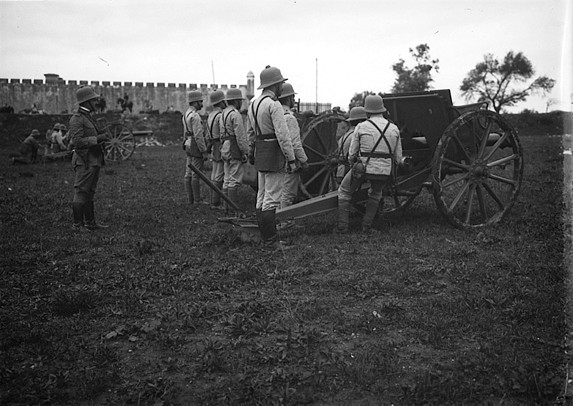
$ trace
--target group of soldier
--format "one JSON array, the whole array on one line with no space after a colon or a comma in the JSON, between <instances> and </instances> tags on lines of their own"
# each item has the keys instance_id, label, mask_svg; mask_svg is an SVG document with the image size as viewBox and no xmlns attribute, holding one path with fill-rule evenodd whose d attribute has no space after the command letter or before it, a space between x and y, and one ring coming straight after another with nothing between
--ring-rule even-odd
<instances>
[{"instance_id":1,"label":"group of soldier","mask_svg":"<svg viewBox=\"0 0 573 406\"><path fill-rule=\"evenodd\" d=\"M187 155L184 182L189 204L200 202L200 176L196 170L201 170L208 155L212 156L211 182L223 193L223 203L218 193L212 191L211 208L225 207L227 211L237 204L238 189L243 181L245 165L249 161L257 171L256 217L264 247L273 249L284 248L283 243L277 239L276 210L292 204L297 194L300 170L306 169L308 160L301 143L299 126L293 112L295 92L292 85L287 82L278 68L268 66L260 74L261 83L258 89L263 91L248 107L246 127L240 112L244 97L240 89L229 89L225 95L220 89L210 94L210 103L213 108L207 119L205 130L199 113L204 104L201 91L191 91L188 96L189 107L183 116L184 138L183 147Z\"/></svg>"},{"instance_id":2,"label":"group of soldier","mask_svg":"<svg viewBox=\"0 0 573 406\"><path fill-rule=\"evenodd\" d=\"M209 156L212 161L211 180L223 197L216 193L211 194L212 209L222 208L229 211L237 207L238 188L242 184L246 162L253 164L257 172L256 218L263 246L273 250L285 248L283 243L277 238L276 209L292 204L298 190L299 172L308 167L308 159L302 147L298 123L292 111L294 104L294 90L278 68L267 66L260 74L260 95L249 104L245 126L240 110L244 99L240 89L229 89L225 95L220 89L210 94L211 111L204 126L199 112L203 107L203 94L199 91L191 91L188 95L189 106L183 116L184 140L183 145L186 155L184 182L188 202L194 204L201 203L200 172ZM384 185L391 179L402 156L399 129L384 116L386 109L380 95L366 96L364 107L351 109L348 121L353 127L340 141L340 150L352 169L339 173L338 205L338 224L336 232L348 233L352 194L357 190L355 179L368 180L370 187L361 231L369 232L380 202ZM95 220L93 197L98 183L100 167L104 165L103 145L108 139L107 133L97 126L90 113L97 111L96 103L99 97L91 87L82 87L76 92L79 108L72 116L69 123L69 134L74 147L72 162L75 174L72 208L75 230L104 228Z\"/></svg>"}]
</instances>

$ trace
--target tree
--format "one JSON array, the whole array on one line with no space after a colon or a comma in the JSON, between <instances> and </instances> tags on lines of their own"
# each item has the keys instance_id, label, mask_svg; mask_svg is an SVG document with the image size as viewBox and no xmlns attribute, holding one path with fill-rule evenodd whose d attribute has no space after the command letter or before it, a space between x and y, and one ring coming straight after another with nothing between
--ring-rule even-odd
<instances>
[{"instance_id":1,"label":"tree","mask_svg":"<svg viewBox=\"0 0 573 406\"><path fill-rule=\"evenodd\" d=\"M364 105L364 99L369 95L374 95L375 93L371 91L364 91L360 93L355 93L350 102L349 106L349 110L353 108L353 107L362 106Z\"/></svg>"},{"instance_id":2,"label":"tree","mask_svg":"<svg viewBox=\"0 0 573 406\"><path fill-rule=\"evenodd\" d=\"M516 53L509 51L501 64L492 54L484 54L484 61L477 64L467 75L459 89L468 101L472 100L474 96L478 95L478 102L486 101L490 103L496 112L500 113L502 106L512 106L519 102L525 101L531 94L540 92L544 95L551 91L556 81L546 76L537 77L526 88L518 88L518 84L527 82L535 73L532 65L528 58L521 52Z\"/></svg>"},{"instance_id":3,"label":"tree","mask_svg":"<svg viewBox=\"0 0 573 406\"><path fill-rule=\"evenodd\" d=\"M410 48L409 52L415 60L416 64L413 68L406 67L404 59L400 59L396 64L392 65L392 69L396 72L397 76L392 89L392 93L398 93L414 91L426 91L430 89L430 82L432 82L432 70L438 72L439 68L438 63L439 59L431 59L429 54L430 48L427 44L420 44L414 49Z\"/></svg>"}]
</instances>

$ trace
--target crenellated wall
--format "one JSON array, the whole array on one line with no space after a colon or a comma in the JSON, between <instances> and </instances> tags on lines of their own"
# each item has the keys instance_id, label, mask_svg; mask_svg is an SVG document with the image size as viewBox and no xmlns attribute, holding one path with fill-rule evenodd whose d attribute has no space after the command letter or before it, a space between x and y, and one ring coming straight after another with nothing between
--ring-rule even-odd
<instances>
[{"instance_id":1,"label":"crenellated wall","mask_svg":"<svg viewBox=\"0 0 573 406\"><path fill-rule=\"evenodd\" d=\"M217 85L176 83L111 82L64 80L56 74L45 74L45 80L39 79L8 79L0 78L0 106L11 105L16 113L31 112L34 107L39 111L49 114L57 114L75 111L77 107L75 93L78 88L87 85L92 86L98 94L105 98L107 110L117 110L121 108L117 103L117 99L127 94L133 103L133 113L154 111L165 112L171 107L176 111L185 111L188 105L187 100L187 93L192 90L200 89L203 93L204 105L208 106L208 95L214 90L219 88L225 91L229 88L240 88L247 99L251 99L254 95L254 73L248 72L246 85Z\"/></svg>"}]
</instances>

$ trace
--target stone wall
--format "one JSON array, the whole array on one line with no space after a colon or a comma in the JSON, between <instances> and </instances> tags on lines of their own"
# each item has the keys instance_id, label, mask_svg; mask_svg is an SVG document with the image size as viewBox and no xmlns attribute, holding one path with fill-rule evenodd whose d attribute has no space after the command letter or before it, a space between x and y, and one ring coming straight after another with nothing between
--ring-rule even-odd
<instances>
[{"instance_id":1,"label":"stone wall","mask_svg":"<svg viewBox=\"0 0 573 406\"><path fill-rule=\"evenodd\" d=\"M56 74L46 74L44 79L10 79L0 78L0 106L11 105L16 113L31 113L34 106L38 111L48 114L54 114L69 113L77 109L75 93L78 88L87 85L92 86L98 94L105 98L108 110L120 110L117 99L127 94L133 103L133 113L148 112L152 111L165 112L171 107L176 111L185 111L188 104L186 98L189 91L198 89L202 91L204 96L204 105L208 106L208 95L216 89L240 88L247 99L254 97L254 73L248 72L246 85L232 85L171 83L111 82L64 80Z\"/></svg>"}]
</instances>

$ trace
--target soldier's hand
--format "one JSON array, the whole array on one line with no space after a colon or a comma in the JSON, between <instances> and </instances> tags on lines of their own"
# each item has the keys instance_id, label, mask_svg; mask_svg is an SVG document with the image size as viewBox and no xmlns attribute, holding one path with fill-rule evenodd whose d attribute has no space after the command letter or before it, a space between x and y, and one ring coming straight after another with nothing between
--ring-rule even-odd
<instances>
[{"instance_id":1,"label":"soldier's hand","mask_svg":"<svg viewBox=\"0 0 573 406\"><path fill-rule=\"evenodd\" d=\"M206 151L202 153L203 159L203 161L207 161L209 157L209 153Z\"/></svg>"},{"instance_id":2,"label":"soldier's hand","mask_svg":"<svg viewBox=\"0 0 573 406\"><path fill-rule=\"evenodd\" d=\"M308 170L309 166L308 162L306 161L301 163L301 171L303 171L303 172L307 170Z\"/></svg>"},{"instance_id":3,"label":"soldier's hand","mask_svg":"<svg viewBox=\"0 0 573 406\"><path fill-rule=\"evenodd\" d=\"M255 158L254 151L249 151L248 156L248 160L251 165L254 165L255 163Z\"/></svg>"},{"instance_id":4,"label":"soldier's hand","mask_svg":"<svg viewBox=\"0 0 573 406\"><path fill-rule=\"evenodd\" d=\"M351 167L354 163L355 163L357 159L356 155L351 155L348 157L348 161Z\"/></svg>"},{"instance_id":5,"label":"soldier's hand","mask_svg":"<svg viewBox=\"0 0 573 406\"><path fill-rule=\"evenodd\" d=\"M288 162L287 171L288 173L292 173L296 172L297 168L296 161L293 160Z\"/></svg>"},{"instance_id":6,"label":"soldier's hand","mask_svg":"<svg viewBox=\"0 0 573 406\"><path fill-rule=\"evenodd\" d=\"M249 159L248 154L243 154L241 158L241 161L243 164L248 162Z\"/></svg>"}]
</instances>

